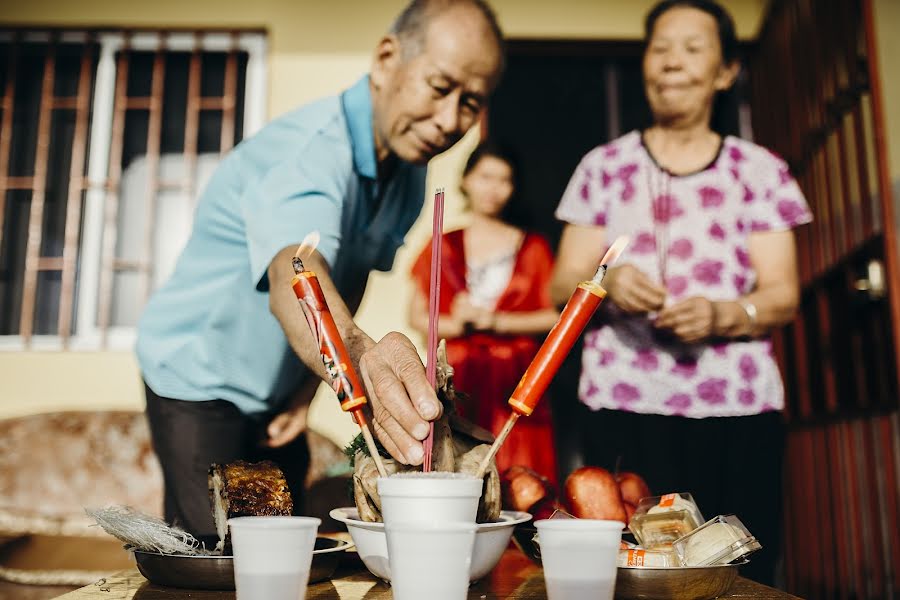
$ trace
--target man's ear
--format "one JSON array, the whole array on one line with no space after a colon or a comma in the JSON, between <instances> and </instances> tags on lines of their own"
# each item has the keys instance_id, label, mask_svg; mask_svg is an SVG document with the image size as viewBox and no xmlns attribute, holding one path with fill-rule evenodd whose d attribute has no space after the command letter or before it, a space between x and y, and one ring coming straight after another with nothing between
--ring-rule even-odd
<instances>
[{"instance_id":1,"label":"man's ear","mask_svg":"<svg viewBox=\"0 0 900 600\"><path fill-rule=\"evenodd\" d=\"M734 83L740 71L741 65L739 61L735 60L730 63L726 64L721 67L714 83L716 91L724 91L730 89Z\"/></svg>"},{"instance_id":2,"label":"man's ear","mask_svg":"<svg viewBox=\"0 0 900 600\"><path fill-rule=\"evenodd\" d=\"M397 37L389 34L384 36L375 47L370 74L370 79L374 87L377 89L384 87L391 76L397 69L402 59L400 45L399 41Z\"/></svg>"}]
</instances>

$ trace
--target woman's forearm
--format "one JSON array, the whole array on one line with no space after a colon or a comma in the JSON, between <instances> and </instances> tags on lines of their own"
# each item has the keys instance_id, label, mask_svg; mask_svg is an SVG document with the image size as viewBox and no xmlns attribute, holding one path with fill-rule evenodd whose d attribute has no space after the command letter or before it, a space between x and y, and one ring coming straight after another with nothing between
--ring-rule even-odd
<instances>
[{"instance_id":1,"label":"woman's forearm","mask_svg":"<svg viewBox=\"0 0 900 600\"><path fill-rule=\"evenodd\" d=\"M554 309L544 309L539 311L519 312L496 312L494 322L494 331L499 334L516 335L538 335L547 333L558 320L559 312Z\"/></svg>"},{"instance_id":2,"label":"woman's forearm","mask_svg":"<svg viewBox=\"0 0 900 600\"><path fill-rule=\"evenodd\" d=\"M420 293L415 293L410 305L408 313L408 322L411 328L423 336L428 336L429 317L427 300ZM453 315L442 314L438 320L438 337L450 339L458 337L463 333L463 325Z\"/></svg>"},{"instance_id":3,"label":"woman's forearm","mask_svg":"<svg viewBox=\"0 0 900 600\"><path fill-rule=\"evenodd\" d=\"M789 323L793 320L797 310L799 293L794 283L782 283L757 290L735 301L715 302L716 317L715 332L718 336L731 338L760 336L768 334L771 330ZM755 318L751 317L755 307Z\"/></svg>"}]
</instances>

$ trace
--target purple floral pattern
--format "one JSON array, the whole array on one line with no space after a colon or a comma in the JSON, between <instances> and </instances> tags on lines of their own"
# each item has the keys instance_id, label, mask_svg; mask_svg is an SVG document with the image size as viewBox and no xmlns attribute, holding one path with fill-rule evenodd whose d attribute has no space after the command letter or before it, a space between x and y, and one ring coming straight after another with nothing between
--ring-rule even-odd
<instances>
[{"instance_id":1,"label":"purple floral pattern","mask_svg":"<svg viewBox=\"0 0 900 600\"><path fill-rule=\"evenodd\" d=\"M724 268L724 264L722 261L707 259L699 262L693 267L692 274L697 281L710 286L719 284L722 280L722 272Z\"/></svg>"},{"instance_id":2,"label":"purple floral pattern","mask_svg":"<svg viewBox=\"0 0 900 600\"><path fill-rule=\"evenodd\" d=\"M659 366L659 359L655 351L651 349L645 349L637 352L631 366L642 371L648 372L657 370Z\"/></svg>"},{"instance_id":3,"label":"purple floral pattern","mask_svg":"<svg viewBox=\"0 0 900 600\"><path fill-rule=\"evenodd\" d=\"M683 238L675 241L672 244L669 251L669 255L683 260L690 259L693 253L693 244L690 239Z\"/></svg>"},{"instance_id":4,"label":"purple floral pattern","mask_svg":"<svg viewBox=\"0 0 900 600\"><path fill-rule=\"evenodd\" d=\"M720 241L724 241L726 238L726 233L724 229L720 223L714 221L710 226L708 232L709 237L714 240Z\"/></svg>"},{"instance_id":5,"label":"purple floral pattern","mask_svg":"<svg viewBox=\"0 0 900 600\"><path fill-rule=\"evenodd\" d=\"M689 286L689 282L687 277L679 276L674 276L667 279L667 288L670 294L675 297L679 297L683 295Z\"/></svg>"},{"instance_id":6,"label":"purple floral pattern","mask_svg":"<svg viewBox=\"0 0 900 600\"><path fill-rule=\"evenodd\" d=\"M728 380L721 378L710 378L697 385L697 394L700 399L710 404L723 404L726 400L726 391L728 384Z\"/></svg>"},{"instance_id":7,"label":"purple floral pattern","mask_svg":"<svg viewBox=\"0 0 900 600\"><path fill-rule=\"evenodd\" d=\"M782 160L752 143L728 137L716 162L705 171L681 177L672 176L663 190L649 188L661 175L635 131L587 154L573 176L557 212L558 218L578 225L605 225L608 239L628 234L632 241L620 263L630 263L652 280L668 289L668 305L696 295L716 300L734 300L751 289L756 278L749 255L748 235L760 231L781 231L809 221L811 217L802 193ZM755 414L783 408L783 389L768 339L684 346L668 333L653 326L654 315L625 316L608 298L601 307L598 327L586 331L579 396L591 409L608 408L636 412L701 417ZM664 266L657 250L662 240L667 240Z\"/></svg>"},{"instance_id":8,"label":"purple floral pattern","mask_svg":"<svg viewBox=\"0 0 900 600\"><path fill-rule=\"evenodd\" d=\"M699 192L701 200L701 206L706 209L717 208L724 204L725 196L722 190L716 187L705 186L699 189Z\"/></svg>"},{"instance_id":9,"label":"purple floral pattern","mask_svg":"<svg viewBox=\"0 0 900 600\"><path fill-rule=\"evenodd\" d=\"M656 249L656 244L655 237L650 232L641 232L634 238L628 251L638 254L642 254L654 252Z\"/></svg>"},{"instance_id":10,"label":"purple floral pattern","mask_svg":"<svg viewBox=\"0 0 900 600\"><path fill-rule=\"evenodd\" d=\"M637 387L631 384L623 382L619 382L614 385L612 389L612 395L614 400L620 405L626 404L638 400L641 395Z\"/></svg>"}]
</instances>

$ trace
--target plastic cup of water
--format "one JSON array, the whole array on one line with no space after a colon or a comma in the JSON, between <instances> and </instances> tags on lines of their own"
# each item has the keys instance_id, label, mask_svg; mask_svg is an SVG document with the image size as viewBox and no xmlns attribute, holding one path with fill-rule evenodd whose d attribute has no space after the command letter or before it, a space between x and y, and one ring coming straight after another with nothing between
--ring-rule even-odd
<instances>
[{"instance_id":1,"label":"plastic cup of water","mask_svg":"<svg viewBox=\"0 0 900 600\"><path fill-rule=\"evenodd\" d=\"M393 600L464 600L468 593L470 567L477 525L472 522L403 523L385 522Z\"/></svg>"},{"instance_id":2,"label":"plastic cup of water","mask_svg":"<svg viewBox=\"0 0 900 600\"><path fill-rule=\"evenodd\" d=\"M582 519L548 519L535 522L538 533L545 582L549 600L576 600L586 598L597 600L612 600L614 595L618 552L624 523L617 521Z\"/></svg>"},{"instance_id":3,"label":"plastic cup of water","mask_svg":"<svg viewBox=\"0 0 900 600\"><path fill-rule=\"evenodd\" d=\"M484 481L473 476L458 473L438 472L397 474L378 478L376 484L381 500L381 512L385 523L425 522L475 522Z\"/></svg>"},{"instance_id":4,"label":"plastic cup of water","mask_svg":"<svg viewBox=\"0 0 900 600\"><path fill-rule=\"evenodd\" d=\"M228 520L231 534L237 600L301 600L305 598L310 571L314 546L320 519L309 517L273 516L269 517L236 517Z\"/></svg>"}]
</instances>

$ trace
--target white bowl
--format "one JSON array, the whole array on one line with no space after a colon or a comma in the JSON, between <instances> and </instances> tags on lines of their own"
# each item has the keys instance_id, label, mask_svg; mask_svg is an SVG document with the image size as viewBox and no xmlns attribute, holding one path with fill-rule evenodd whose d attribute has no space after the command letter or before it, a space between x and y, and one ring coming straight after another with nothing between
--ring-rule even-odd
<instances>
[{"instance_id":1,"label":"white bowl","mask_svg":"<svg viewBox=\"0 0 900 600\"><path fill-rule=\"evenodd\" d=\"M532 518L529 513L514 511L502 511L498 522L478 524L476 532L470 572L470 581L478 581L487 575L497 564L508 545L515 526L528 521ZM359 519L356 507L334 508L329 514L334 519L345 524L352 538L361 559L372 574L386 581L390 582L390 573L384 524L380 522L366 522Z\"/></svg>"}]
</instances>

